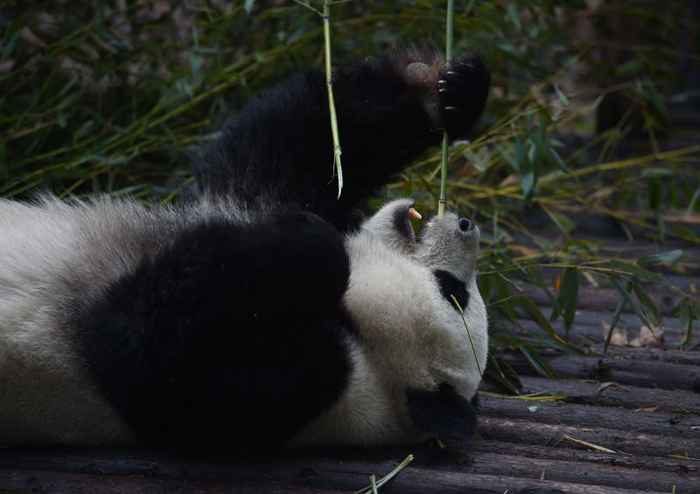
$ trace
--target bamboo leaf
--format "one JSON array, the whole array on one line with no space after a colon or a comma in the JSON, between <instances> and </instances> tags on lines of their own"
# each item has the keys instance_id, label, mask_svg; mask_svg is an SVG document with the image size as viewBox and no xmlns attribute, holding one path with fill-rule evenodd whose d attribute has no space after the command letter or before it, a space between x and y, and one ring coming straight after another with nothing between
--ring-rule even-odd
<instances>
[{"instance_id":1,"label":"bamboo leaf","mask_svg":"<svg viewBox=\"0 0 700 494\"><path fill-rule=\"evenodd\" d=\"M693 305L689 299L684 299L680 305L680 311L679 315L681 331L683 331L683 336L681 344L681 348L687 348L692 344L692 340L694 325L694 323L700 315L700 312L696 312L698 308L693 306Z\"/></svg>"},{"instance_id":2,"label":"bamboo leaf","mask_svg":"<svg viewBox=\"0 0 700 494\"><path fill-rule=\"evenodd\" d=\"M522 296L520 297L514 297L514 304L523 309L530 318L555 342L564 347L575 351L580 352L580 349L559 335L549 321L543 314L537 305L529 298Z\"/></svg>"},{"instance_id":3,"label":"bamboo leaf","mask_svg":"<svg viewBox=\"0 0 700 494\"><path fill-rule=\"evenodd\" d=\"M608 334L607 334L605 339L603 353L606 354L612 338L615 329L620 319L621 313L625 306L625 302L624 298L617 303L616 309L613 315Z\"/></svg>"},{"instance_id":4,"label":"bamboo leaf","mask_svg":"<svg viewBox=\"0 0 700 494\"><path fill-rule=\"evenodd\" d=\"M546 213L552 220L562 233L569 235L576 227L576 223L567 216L561 213L556 212L552 211L548 208L543 208Z\"/></svg>"},{"instance_id":5,"label":"bamboo leaf","mask_svg":"<svg viewBox=\"0 0 700 494\"><path fill-rule=\"evenodd\" d=\"M688 205L686 212L689 215L693 213L696 209L697 205L700 204L700 188L696 189Z\"/></svg>"},{"instance_id":6,"label":"bamboo leaf","mask_svg":"<svg viewBox=\"0 0 700 494\"><path fill-rule=\"evenodd\" d=\"M558 85L554 85L554 88L558 99L561 105L565 107L569 106L570 102L569 98L562 92Z\"/></svg>"},{"instance_id":7,"label":"bamboo leaf","mask_svg":"<svg viewBox=\"0 0 700 494\"><path fill-rule=\"evenodd\" d=\"M568 268L563 271L561 286L558 298L559 305L562 309L562 314L565 328L568 334L574 321L577 306L578 298L579 277L577 269Z\"/></svg>"},{"instance_id":8,"label":"bamboo leaf","mask_svg":"<svg viewBox=\"0 0 700 494\"><path fill-rule=\"evenodd\" d=\"M661 317L660 312L654 301L649 296L641 286L635 283L631 283L631 288L639 301L641 306L640 308L643 312L648 322L652 323L654 327L661 325Z\"/></svg>"},{"instance_id":9,"label":"bamboo leaf","mask_svg":"<svg viewBox=\"0 0 700 494\"><path fill-rule=\"evenodd\" d=\"M488 364L486 367L486 374L509 393L514 395L518 395L522 386L518 378L517 373L513 370L511 366L494 355L488 355Z\"/></svg>"},{"instance_id":10,"label":"bamboo leaf","mask_svg":"<svg viewBox=\"0 0 700 494\"><path fill-rule=\"evenodd\" d=\"M633 309L635 313L640 319L645 324L649 327L656 326L655 321L650 320L649 315L635 302L633 297L634 291L634 284L631 280L623 285L617 278L613 277L612 280L613 284L621 295L626 305Z\"/></svg>"},{"instance_id":11,"label":"bamboo leaf","mask_svg":"<svg viewBox=\"0 0 700 494\"><path fill-rule=\"evenodd\" d=\"M622 275L632 276L642 281L649 282L659 282L663 280L663 278L660 274L649 271L635 262L629 262L616 259L612 259L598 265L598 266L608 268L617 271Z\"/></svg>"},{"instance_id":12,"label":"bamboo leaf","mask_svg":"<svg viewBox=\"0 0 700 494\"><path fill-rule=\"evenodd\" d=\"M647 189L649 208L654 211L659 211L661 206L662 186L661 181L657 178L650 178L648 181L648 191Z\"/></svg>"},{"instance_id":13,"label":"bamboo leaf","mask_svg":"<svg viewBox=\"0 0 700 494\"><path fill-rule=\"evenodd\" d=\"M544 361L536 351L531 348L524 345L519 347L519 349L526 358L530 364L532 368L542 376L549 378L555 378L556 374L549 364Z\"/></svg>"},{"instance_id":14,"label":"bamboo leaf","mask_svg":"<svg viewBox=\"0 0 700 494\"><path fill-rule=\"evenodd\" d=\"M550 315L550 322L554 322L557 319L560 312L560 308L558 300L552 293L542 274L541 268L537 265L530 265L526 267L527 280L542 290L543 290L548 300L552 306L552 311Z\"/></svg>"},{"instance_id":15,"label":"bamboo leaf","mask_svg":"<svg viewBox=\"0 0 700 494\"><path fill-rule=\"evenodd\" d=\"M641 257L637 260L637 264L643 267L649 267L660 264L674 264L680 260L684 256L684 251L680 249L676 249L670 251Z\"/></svg>"}]
</instances>

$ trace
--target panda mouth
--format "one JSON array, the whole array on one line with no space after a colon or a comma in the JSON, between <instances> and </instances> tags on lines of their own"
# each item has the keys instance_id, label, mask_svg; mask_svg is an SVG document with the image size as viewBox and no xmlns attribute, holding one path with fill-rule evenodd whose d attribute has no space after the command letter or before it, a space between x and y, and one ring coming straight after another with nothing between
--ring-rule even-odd
<instances>
[{"instance_id":1,"label":"panda mouth","mask_svg":"<svg viewBox=\"0 0 700 494\"><path fill-rule=\"evenodd\" d=\"M420 221L423 217L413 206L397 211L394 216L394 224L395 228L401 235L412 243L417 242L417 237L411 221L414 220Z\"/></svg>"},{"instance_id":2,"label":"panda mouth","mask_svg":"<svg viewBox=\"0 0 700 494\"><path fill-rule=\"evenodd\" d=\"M412 242L416 243L419 241L419 237L416 234L415 230L413 226L412 220L420 221L424 218L422 216L415 208L411 207L407 211L405 223L406 223L406 228L409 232L408 236Z\"/></svg>"}]
</instances>

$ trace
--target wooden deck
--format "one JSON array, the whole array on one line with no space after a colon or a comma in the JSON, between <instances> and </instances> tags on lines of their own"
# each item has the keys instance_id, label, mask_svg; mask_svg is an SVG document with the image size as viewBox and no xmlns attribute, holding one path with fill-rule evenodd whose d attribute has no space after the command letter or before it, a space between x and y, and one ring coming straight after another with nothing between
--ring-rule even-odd
<instances>
[{"instance_id":1,"label":"wooden deck","mask_svg":"<svg viewBox=\"0 0 700 494\"><path fill-rule=\"evenodd\" d=\"M682 335L678 321L666 318L665 349L612 347L606 356L550 355L549 362L559 375L555 380L536 376L525 362L513 354L504 356L520 372L525 393L545 393L559 398L552 401L531 401L483 393L479 433L469 451L445 453L434 446L373 451L307 452L265 460L238 460L193 461L148 451L76 450L0 450L0 493L192 493L350 493L368 485L371 473L382 477L411 452L416 459L380 492L409 493L512 493L531 488L547 488L573 494L628 494L633 492L691 494L700 494L700 328L696 329L695 346L683 351L676 349ZM600 350L603 338L602 321L609 321L618 296L605 291L582 288L573 336ZM700 289L700 270L691 269L687 277L674 276L678 285ZM649 245L633 245L611 241L608 248L620 248L638 255L656 249ZM633 314L622 316L630 327L640 327ZM538 331L532 322L522 321L524 331ZM658 291L653 294L660 301L674 294ZM688 251L700 264L700 251L696 248Z\"/></svg>"}]
</instances>

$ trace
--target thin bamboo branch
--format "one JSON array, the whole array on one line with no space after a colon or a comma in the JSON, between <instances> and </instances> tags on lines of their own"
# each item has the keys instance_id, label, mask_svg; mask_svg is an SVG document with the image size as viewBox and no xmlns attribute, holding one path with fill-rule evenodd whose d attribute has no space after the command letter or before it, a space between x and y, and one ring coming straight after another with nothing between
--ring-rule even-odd
<instances>
[{"instance_id":1,"label":"thin bamboo branch","mask_svg":"<svg viewBox=\"0 0 700 494\"><path fill-rule=\"evenodd\" d=\"M441 170L440 195L438 206L438 216L443 216L447 202L446 190L447 182L448 148L449 146L447 131L445 130L443 134L442 147ZM454 6L454 0L448 0L447 4L446 27L446 63L449 67L452 57Z\"/></svg>"},{"instance_id":2,"label":"thin bamboo branch","mask_svg":"<svg viewBox=\"0 0 700 494\"><path fill-rule=\"evenodd\" d=\"M343 185L343 174L341 160L342 150L340 142L335 104L334 99L332 81L331 46L330 19L330 0L324 0L323 9L323 21L325 48L325 68L326 82L329 104L330 119L333 144L334 168L338 183L338 199L341 197Z\"/></svg>"}]
</instances>

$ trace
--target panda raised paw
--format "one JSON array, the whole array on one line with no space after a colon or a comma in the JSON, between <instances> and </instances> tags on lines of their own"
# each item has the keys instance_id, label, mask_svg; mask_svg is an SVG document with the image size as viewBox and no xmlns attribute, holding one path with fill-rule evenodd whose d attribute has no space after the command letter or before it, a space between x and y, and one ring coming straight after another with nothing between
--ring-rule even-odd
<instances>
[{"instance_id":1,"label":"panda raised paw","mask_svg":"<svg viewBox=\"0 0 700 494\"><path fill-rule=\"evenodd\" d=\"M482 108L474 108L473 101L478 100L486 100L490 83L489 74L480 58L475 56L462 58L452 62L443 69L436 84L440 115L442 123L451 139L465 138L467 132L472 126L481 113Z\"/></svg>"},{"instance_id":2,"label":"panda raised paw","mask_svg":"<svg viewBox=\"0 0 700 494\"><path fill-rule=\"evenodd\" d=\"M490 83L490 75L482 60L477 56L465 56L452 61L447 64L438 52L433 50L417 50L405 54L403 73L407 82L426 91L425 102L426 109L431 117L436 128L446 130L451 139L465 138L483 110L483 106L487 99Z\"/></svg>"}]
</instances>

